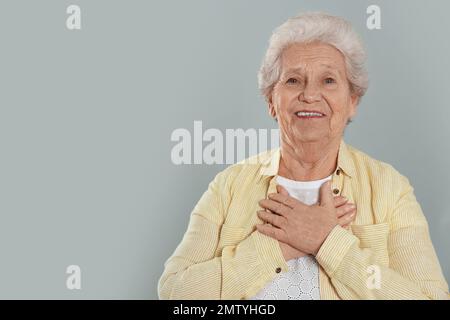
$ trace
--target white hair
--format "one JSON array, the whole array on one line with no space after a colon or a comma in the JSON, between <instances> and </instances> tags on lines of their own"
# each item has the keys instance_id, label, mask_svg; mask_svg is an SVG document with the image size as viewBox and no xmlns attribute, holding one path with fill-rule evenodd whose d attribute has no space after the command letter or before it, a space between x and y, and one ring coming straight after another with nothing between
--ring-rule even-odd
<instances>
[{"instance_id":1,"label":"white hair","mask_svg":"<svg viewBox=\"0 0 450 320\"><path fill-rule=\"evenodd\" d=\"M258 76L258 84L262 95L268 99L272 92L274 85L279 79L281 70L280 57L283 50L290 45L296 43L309 43L317 41L334 46L337 49L343 54L345 60L347 75L350 87L351 93L356 95L360 98L364 95L368 87L368 75L365 66L366 54L361 41L349 22L340 17L330 15L320 12L308 12L291 18L274 30L269 42L269 46L264 57Z\"/></svg>"}]
</instances>

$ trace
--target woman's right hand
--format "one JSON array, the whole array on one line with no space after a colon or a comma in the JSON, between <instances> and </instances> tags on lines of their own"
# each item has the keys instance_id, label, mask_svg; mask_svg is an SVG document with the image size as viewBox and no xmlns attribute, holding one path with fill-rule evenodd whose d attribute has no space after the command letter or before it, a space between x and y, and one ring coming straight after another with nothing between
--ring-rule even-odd
<instances>
[{"instance_id":1,"label":"woman's right hand","mask_svg":"<svg viewBox=\"0 0 450 320\"><path fill-rule=\"evenodd\" d=\"M348 203L348 199L344 197L339 196L334 197L334 202L337 214L338 220L339 225L344 228L348 229L351 222L355 219L356 215L356 207L353 203ZM279 244L282 251L284 257L287 262L292 259L301 257L306 255L306 254L298 250L283 242L279 241Z\"/></svg>"}]
</instances>

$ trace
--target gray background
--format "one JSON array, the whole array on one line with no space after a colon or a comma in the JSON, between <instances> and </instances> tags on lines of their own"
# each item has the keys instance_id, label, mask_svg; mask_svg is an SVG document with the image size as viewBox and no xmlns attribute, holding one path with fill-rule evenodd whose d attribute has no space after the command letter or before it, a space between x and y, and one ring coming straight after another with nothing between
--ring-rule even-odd
<instances>
[{"instance_id":1,"label":"gray background","mask_svg":"<svg viewBox=\"0 0 450 320\"><path fill-rule=\"evenodd\" d=\"M202 120L204 128L275 128L263 100L257 93L256 74L272 30L288 18L304 10L321 10L348 18L363 38L369 55L370 88L360 104L359 114L346 132L346 141L376 158L391 164L410 179L429 222L432 237L446 278L450 279L449 231L450 223L450 172L447 168L450 161L450 111L448 99L450 46L448 40L450 4L446 1L229 1L126 1L0 0L0 298L117 299L157 299L157 280L163 271L163 264L179 243L186 228L191 211L211 179L227 165L173 165L169 154L175 143L170 141L171 132L177 128L193 129L193 120ZM82 31L66 30L66 7L71 4L81 5ZM371 3L381 6L382 30L369 31L366 27L366 9ZM78 264L82 270L82 290L66 289L66 266Z\"/></svg>"}]
</instances>

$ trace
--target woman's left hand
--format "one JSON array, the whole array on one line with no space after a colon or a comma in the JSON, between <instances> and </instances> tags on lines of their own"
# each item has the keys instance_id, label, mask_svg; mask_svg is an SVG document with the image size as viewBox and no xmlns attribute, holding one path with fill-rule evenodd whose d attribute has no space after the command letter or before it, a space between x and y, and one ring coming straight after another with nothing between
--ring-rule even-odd
<instances>
[{"instance_id":1,"label":"woman's left hand","mask_svg":"<svg viewBox=\"0 0 450 320\"><path fill-rule=\"evenodd\" d=\"M258 211L258 216L268 223L256 225L259 232L285 243L301 251L309 254L316 255L330 232L338 224L338 220L331 190L331 181L326 181L321 187L319 193L319 204L309 206L285 194L280 193L282 186L277 186L278 193L269 194L267 199L259 201L260 206L271 211L262 210Z\"/></svg>"}]
</instances>

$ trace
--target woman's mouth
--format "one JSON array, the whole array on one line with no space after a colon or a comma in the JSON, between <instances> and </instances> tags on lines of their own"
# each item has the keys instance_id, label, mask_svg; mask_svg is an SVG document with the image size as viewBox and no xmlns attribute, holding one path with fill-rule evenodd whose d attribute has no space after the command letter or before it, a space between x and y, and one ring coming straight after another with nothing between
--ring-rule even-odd
<instances>
[{"instance_id":1,"label":"woman's mouth","mask_svg":"<svg viewBox=\"0 0 450 320\"><path fill-rule=\"evenodd\" d=\"M296 113L297 117L298 117L301 119L318 119L323 118L326 116L323 114L318 112L308 111L301 111Z\"/></svg>"}]
</instances>

